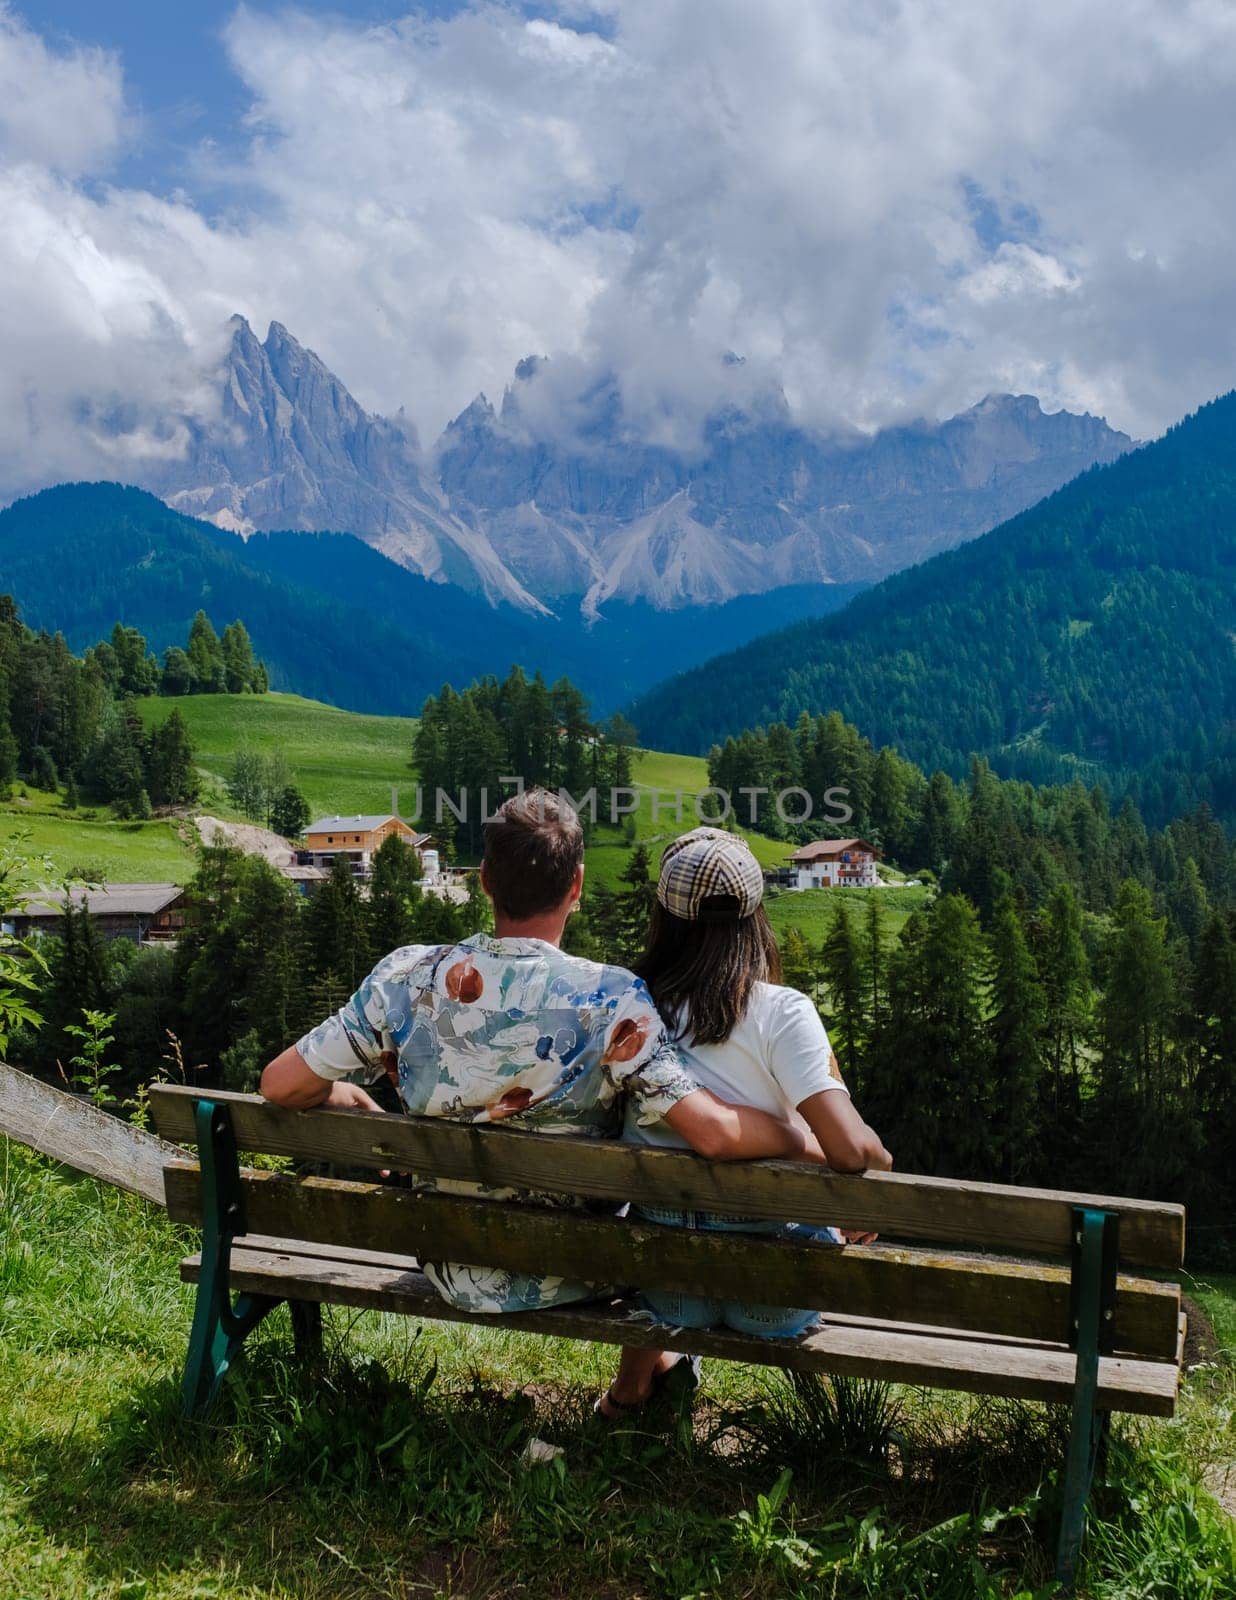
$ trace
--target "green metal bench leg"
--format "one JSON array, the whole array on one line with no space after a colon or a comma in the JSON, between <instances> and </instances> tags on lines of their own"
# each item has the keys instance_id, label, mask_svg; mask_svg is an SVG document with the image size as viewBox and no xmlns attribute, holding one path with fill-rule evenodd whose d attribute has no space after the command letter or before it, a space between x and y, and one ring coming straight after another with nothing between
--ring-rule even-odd
<instances>
[{"instance_id":1,"label":"green metal bench leg","mask_svg":"<svg viewBox=\"0 0 1236 1600\"><path fill-rule=\"evenodd\" d=\"M1117 1265L1117 1215L1079 1207L1074 1214L1074 1251L1071 1342L1078 1354L1055 1575L1061 1594L1071 1594L1085 1528L1087 1505L1096 1464L1105 1439L1109 1413L1097 1410L1099 1352L1112 1349L1114 1302Z\"/></svg>"},{"instance_id":2,"label":"green metal bench leg","mask_svg":"<svg viewBox=\"0 0 1236 1600\"><path fill-rule=\"evenodd\" d=\"M230 1252L234 1238L246 1231L237 1151L228 1110L204 1099L195 1105L202 1192L203 1234L201 1264L191 1336L182 1389L183 1410L187 1416L203 1418L213 1405L223 1380L249 1332L281 1301L271 1296L241 1295L233 1304L230 1286Z\"/></svg>"}]
</instances>

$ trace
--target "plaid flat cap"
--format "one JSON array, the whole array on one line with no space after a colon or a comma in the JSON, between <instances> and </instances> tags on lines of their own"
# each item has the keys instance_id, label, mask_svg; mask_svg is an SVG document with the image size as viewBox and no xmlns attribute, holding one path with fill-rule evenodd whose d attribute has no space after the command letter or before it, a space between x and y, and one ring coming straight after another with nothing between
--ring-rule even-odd
<instances>
[{"instance_id":1,"label":"plaid flat cap","mask_svg":"<svg viewBox=\"0 0 1236 1600\"><path fill-rule=\"evenodd\" d=\"M735 909L728 914L740 920L753 914L762 902L764 886L763 872L747 844L739 837L711 827L699 827L673 841L663 853L657 890L658 902L673 915L685 920L698 920L706 913L702 903L712 897L725 896L736 901Z\"/></svg>"}]
</instances>

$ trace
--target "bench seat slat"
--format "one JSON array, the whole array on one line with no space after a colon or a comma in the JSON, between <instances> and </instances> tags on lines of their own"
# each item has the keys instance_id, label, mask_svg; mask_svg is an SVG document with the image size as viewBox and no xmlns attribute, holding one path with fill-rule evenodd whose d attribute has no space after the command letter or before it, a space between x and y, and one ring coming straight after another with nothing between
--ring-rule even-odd
<instances>
[{"instance_id":1,"label":"bench seat slat","mask_svg":"<svg viewBox=\"0 0 1236 1600\"><path fill-rule=\"evenodd\" d=\"M989 1341L928 1333L915 1329L831 1319L813 1333L794 1341L766 1341L724 1330L669 1330L635 1318L632 1302L622 1299L506 1316L486 1316L463 1311L442 1300L421 1273L402 1263L318 1256L237 1245L233 1250L231 1280L235 1290L391 1312L422 1318L610 1344L656 1346L730 1360L1043 1401L1068 1402L1072 1395L1076 1359L1068 1352L1009 1340ZM1172 1415L1179 1373L1173 1364L1104 1357L1100 1362L1098 1406L1160 1417ZM192 1255L181 1264L182 1278L196 1282L201 1258Z\"/></svg>"},{"instance_id":2,"label":"bench seat slat","mask_svg":"<svg viewBox=\"0 0 1236 1600\"><path fill-rule=\"evenodd\" d=\"M209 1098L229 1107L239 1149L370 1168L391 1167L500 1187L544 1190L623 1202L637 1196L651 1206L711 1210L873 1230L892 1237L1044 1255L1069 1253L1073 1206L1082 1205L1120 1213L1120 1260L1124 1265L1172 1270L1183 1261L1184 1208L1160 1203L890 1173L843 1177L807 1164L784 1162L708 1163L686 1152L635 1147L620 1142L551 1136L510 1127L479 1127L437 1119L337 1110L296 1111L272 1105L255 1096L211 1090ZM176 1085L155 1085L150 1094L159 1134L177 1143L196 1143L192 1104L204 1093Z\"/></svg>"},{"instance_id":3,"label":"bench seat slat","mask_svg":"<svg viewBox=\"0 0 1236 1600\"><path fill-rule=\"evenodd\" d=\"M420 1263L416 1257L398 1255L388 1252L347 1249L300 1240L292 1240L257 1234L247 1234L236 1241L237 1247L253 1252L383 1268L394 1274L420 1272ZM1019 1336L977 1333L964 1329L934 1327L909 1321L896 1321L885 1318L856 1316L829 1308L827 1315L830 1323L877 1330L929 1334L935 1337L963 1340L976 1340L989 1344L1007 1344L1020 1349L1033 1348L1061 1352L1068 1348L1063 1342L1027 1339ZM1180 1350L1178 1346L1176 1361L1179 1366Z\"/></svg>"},{"instance_id":4,"label":"bench seat slat","mask_svg":"<svg viewBox=\"0 0 1236 1600\"><path fill-rule=\"evenodd\" d=\"M881 1316L1036 1340L1063 1340L1069 1313L1069 1275L1063 1268L920 1250L905 1251L879 1246L843 1251L742 1234L693 1232L564 1211L410 1192L365 1184L246 1171L241 1176L250 1231L364 1250L380 1240L396 1254L477 1263L533 1272L791 1305L815 1304L866 1317ZM1118 1351L1167 1362L1175 1356L1180 1295L1176 1286L1122 1276L1116 1302L1115 1343ZM173 1221L200 1221L200 1174L195 1162L165 1168L168 1209Z\"/></svg>"}]
</instances>

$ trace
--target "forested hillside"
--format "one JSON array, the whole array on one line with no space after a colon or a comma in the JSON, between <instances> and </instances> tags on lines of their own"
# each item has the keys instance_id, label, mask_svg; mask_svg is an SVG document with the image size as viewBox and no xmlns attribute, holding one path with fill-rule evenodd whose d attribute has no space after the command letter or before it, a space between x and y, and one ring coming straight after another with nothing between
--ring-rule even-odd
<instances>
[{"instance_id":1,"label":"forested hillside","mask_svg":"<svg viewBox=\"0 0 1236 1600\"><path fill-rule=\"evenodd\" d=\"M658 613L645 604L613 605L592 625L495 605L452 585L427 581L347 533L272 533L243 538L177 513L147 493L115 484L74 484L45 491L0 511L0 588L12 593L32 627L62 632L71 648L82 650L108 632L118 619L142 632L158 652L184 638L196 610L204 609L219 630L236 615L243 616L275 687L357 711L408 714L445 681L465 682L519 662L554 679L567 672L607 712L669 672L695 664L721 641L742 642L802 617L822 615L845 603L861 586L803 584L687 613Z\"/></svg>"},{"instance_id":2,"label":"forested hillside","mask_svg":"<svg viewBox=\"0 0 1236 1600\"><path fill-rule=\"evenodd\" d=\"M786 628L666 683L636 702L630 713L646 743L698 752L746 727L837 709L878 744L890 743L921 765L962 774L972 752L984 753L1000 771L1044 781L1080 772L1134 792L1149 817L1162 821L1204 799L1227 818L1236 814L1236 650L1236 392L1209 404L1151 445L1087 474L984 538L896 576L861 596L838 615Z\"/></svg>"},{"instance_id":3,"label":"forested hillside","mask_svg":"<svg viewBox=\"0 0 1236 1600\"><path fill-rule=\"evenodd\" d=\"M0 511L0 577L32 627L62 632L71 648L83 649L110 631L117 619L140 630L158 651L183 639L198 608L204 608L218 629L236 615L244 617L258 653L269 667L271 686L359 709L408 712L448 676L471 676L476 668L467 644L482 625L493 649L519 653L527 639L483 603L412 576L356 540L343 535L295 536L252 542L182 516L142 491L104 483L59 486Z\"/></svg>"}]
</instances>

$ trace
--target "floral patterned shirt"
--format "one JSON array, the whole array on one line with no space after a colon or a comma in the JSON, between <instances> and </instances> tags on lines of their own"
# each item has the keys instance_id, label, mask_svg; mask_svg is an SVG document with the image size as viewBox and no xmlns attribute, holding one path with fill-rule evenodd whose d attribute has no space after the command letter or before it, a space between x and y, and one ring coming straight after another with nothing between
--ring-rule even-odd
<instances>
[{"instance_id":1,"label":"floral patterned shirt","mask_svg":"<svg viewBox=\"0 0 1236 1600\"><path fill-rule=\"evenodd\" d=\"M391 1072L408 1112L474 1123L511 1119L546 1134L609 1138L620 1135L624 1112L644 1126L659 1123L673 1106L700 1087L680 1061L644 983L623 969L584 960L537 939L492 938L480 933L453 946L405 946L382 959L344 1008L302 1038L296 1048L313 1071L329 1079ZM502 1313L590 1298L600 1291L597 1285L458 1263L423 1263L424 1271L444 1298L469 1311ZM548 1204L571 1204L562 1197L534 1196L447 1180L421 1179L420 1187L497 1198L534 1198Z\"/></svg>"}]
</instances>

